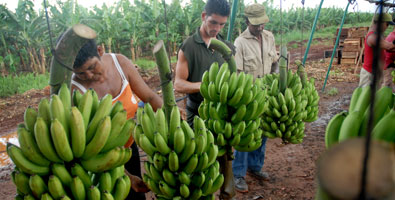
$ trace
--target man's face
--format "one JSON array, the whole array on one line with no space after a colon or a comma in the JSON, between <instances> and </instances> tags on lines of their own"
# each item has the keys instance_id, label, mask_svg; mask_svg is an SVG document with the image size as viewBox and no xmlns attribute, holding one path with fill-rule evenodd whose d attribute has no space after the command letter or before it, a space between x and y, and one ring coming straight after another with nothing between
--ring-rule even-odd
<instances>
[{"instance_id":1,"label":"man's face","mask_svg":"<svg viewBox=\"0 0 395 200\"><path fill-rule=\"evenodd\" d=\"M77 77L81 80L86 81L99 81L103 73L102 68L102 63L99 58L95 56L87 60L82 66L78 68L73 70L73 71Z\"/></svg>"},{"instance_id":2,"label":"man's face","mask_svg":"<svg viewBox=\"0 0 395 200\"><path fill-rule=\"evenodd\" d=\"M209 37L216 37L221 30L225 25L227 21L228 16L223 16L215 14L213 14L209 16L205 13L203 13L202 16L203 23L203 27L206 33Z\"/></svg>"},{"instance_id":3,"label":"man's face","mask_svg":"<svg viewBox=\"0 0 395 200\"><path fill-rule=\"evenodd\" d=\"M261 30L265 30L264 29L265 24L252 25L251 23L248 23L248 28L252 35L257 36L263 31Z\"/></svg>"}]
</instances>

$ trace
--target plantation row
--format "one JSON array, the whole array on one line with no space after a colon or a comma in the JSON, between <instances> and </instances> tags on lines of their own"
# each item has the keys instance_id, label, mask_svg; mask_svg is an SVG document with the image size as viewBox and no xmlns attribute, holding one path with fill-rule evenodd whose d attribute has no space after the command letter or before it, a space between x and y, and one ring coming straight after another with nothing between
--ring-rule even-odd
<instances>
[{"instance_id":1,"label":"plantation row","mask_svg":"<svg viewBox=\"0 0 395 200\"><path fill-rule=\"evenodd\" d=\"M191 0L186 4L181 0L173 0L171 4L164 5L162 1L156 0L148 1L136 0L132 2L128 0L121 0L109 7L105 5L88 9L78 5L77 1L69 0L65 2L58 1L54 4L47 5L48 9L52 34L52 39L54 43L61 33L73 25L79 23L88 25L98 33L98 43L102 45L107 52L118 52L128 56L135 62L138 57L151 56L152 45L159 40L167 41L165 17L165 6L168 22L168 44L171 54L175 53L178 47L185 38L194 32L201 23L200 15L205 3L201 0ZM50 59L50 42L43 4L38 12L33 9L34 5L32 0L19 1L16 11L9 10L4 5L0 5L0 71L2 75L24 71L42 73L48 70ZM270 30L276 35L280 35L281 29L285 33L301 30L301 26L308 36L318 8L305 8L303 21L302 8L293 8L280 14L280 9L273 6L271 1L266 1L264 4L271 21L266 25L266 29ZM339 25L344 10L340 8L322 8L317 29ZM233 41L246 27L243 16L245 2L241 0L239 4L232 37ZM371 21L372 13L349 13L346 20L346 24L353 24ZM222 31L225 37L228 29L226 26ZM281 26L281 17L283 21L283 26Z\"/></svg>"}]
</instances>

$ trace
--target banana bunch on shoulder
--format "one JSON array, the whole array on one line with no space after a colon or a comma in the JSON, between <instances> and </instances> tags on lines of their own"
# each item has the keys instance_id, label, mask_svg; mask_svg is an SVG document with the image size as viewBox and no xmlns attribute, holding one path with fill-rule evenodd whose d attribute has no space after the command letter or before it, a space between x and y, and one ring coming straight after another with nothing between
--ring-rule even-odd
<instances>
[{"instance_id":1,"label":"banana bunch on shoulder","mask_svg":"<svg viewBox=\"0 0 395 200\"><path fill-rule=\"evenodd\" d=\"M214 133L215 138L215 142L219 147L219 157L232 149L227 147L231 146L240 151L252 151L261 146L262 138L262 130L258 129L260 122L260 116L265 112L268 107L268 103L266 97L267 90L262 89L258 82L254 81L253 76L242 72L238 74L235 72L231 73L228 68L228 64L224 63L219 69L218 63L213 63L208 71L203 74L200 91L204 99L199 108L199 116L204 119L209 130Z\"/></svg>"},{"instance_id":2,"label":"banana bunch on shoulder","mask_svg":"<svg viewBox=\"0 0 395 200\"><path fill-rule=\"evenodd\" d=\"M260 125L263 131L263 135L269 138L281 138L285 142L289 142L294 144L301 143L305 135L304 130L305 126L303 121L307 116L307 112L306 108L308 101L305 97L305 91L303 88L300 77L295 73L290 70L284 72L285 75L284 80L277 74L268 74L257 80L262 82L261 84L269 88L268 95L269 108L263 113ZM285 85L284 91L281 91L279 83L283 81Z\"/></svg>"},{"instance_id":3,"label":"banana bunch on shoulder","mask_svg":"<svg viewBox=\"0 0 395 200\"><path fill-rule=\"evenodd\" d=\"M134 120L127 120L126 112L123 108L122 103L118 102L112 105L112 96L108 95L99 100L95 90L89 90L83 94L75 91L71 97L68 87L63 83L58 94L52 95L49 101L45 98L40 101L37 111L31 107L27 108L24 114L24 123L18 125L17 131L18 135L19 147L10 143L7 144L7 153L16 166L13 179L18 191L19 196L36 199L45 198L53 198L58 199L68 197L72 199L88 199L89 188L99 186L91 181L92 176L98 176L102 173L122 167L122 171L118 172L118 177L113 181L112 186L117 185L121 182L120 186L108 191L108 195L117 195L121 199L126 199L130 185L130 179L124 175L123 166L130 158L132 154L131 149L122 147L131 135L135 125ZM98 196L102 196L103 191L99 191ZM124 181L118 180L122 176Z\"/></svg>"},{"instance_id":4,"label":"banana bunch on shoulder","mask_svg":"<svg viewBox=\"0 0 395 200\"><path fill-rule=\"evenodd\" d=\"M303 100L307 100L307 104L306 108L307 114L306 118L302 121L307 122L312 122L318 119L318 105L320 97L319 96L318 92L315 87L315 83L314 78L310 78L310 80L307 80L308 78L303 65L302 64L299 60L295 61L296 65L297 63L298 68L297 72L301 80L303 88L302 92L303 96Z\"/></svg>"},{"instance_id":5,"label":"banana bunch on shoulder","mask_svg":"<svg viewBox=\"0 0 395 200\"><path fill-rule=\"evenodd\" d=\"M164 111L160 107L155 113L149 103L145 104L144 108L139 108L137 112L137 118L138 122L133 133L133 136L137 144L148 155L148 162L143 163L146 172L143 177L143 180L159 199L198 199L202 198L215 199L214 193L222 186L224 179L223 175L219 171L219 164L216 160L218 153L218 147L215 143L214 135L207 129L203 120L199 117L195 117L193 130L186 121L181 120L179 109L176 105L172 108L169 121L167 121Z\"/></svg>"},{"instance_id":6,"label":"banana bunch on shoulder","mask_svg":"<svg viewBox=\"0 0 395 200\"><path fill-rule=\"evenodd\" d=\"M371 90L370 85L363 88L359 87L354 90L351 99L349 109L348 111L343 111L335 115L329 122L326 128L325 138L326 149L337 143L354 137L362 137L366 135L368 121L370 117L370 111L369 107L370 105ZM394 123L395 118L394 103L394 95L391 88L387 87L382 87L376 92L374 109L372 126L374 127L372 131L372 138L392 143L395 143L395 127Z\"/></svg>"}]
</instances>

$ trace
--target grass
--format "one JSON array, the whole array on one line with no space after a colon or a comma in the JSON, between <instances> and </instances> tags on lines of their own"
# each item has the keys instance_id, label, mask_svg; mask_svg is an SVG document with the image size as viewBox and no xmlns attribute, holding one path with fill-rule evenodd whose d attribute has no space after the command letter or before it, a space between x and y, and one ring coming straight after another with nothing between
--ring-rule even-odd
<instances>
[{"instance_id":1,"label":"grass","mask_svg":"<svg viewBox=\"0 0 395 200\"><path fill-rule=\"evenodd\" d=\"M332 88L328 91L327 92L328 95L331 96L335 96L339 93L337 88L335 87Z\"/></svg>"},{"instance_id":2,"label":"grass","mask_svg":"<svg viewBox=\"0 0 395 200\"><path fill-rule=\"evenodd\" d=\"M1 77L0 78L0 97L4 97L11 96L15 94L20 94L25 92L31 89L42 89L48 85L49 79L49 73L36 75L32 73L27 74L16 75L12 75Z\"/></svg>"},{"instance_id":3,"label":"grass","mask_svg":"<svg viewBox=\"0 0 395 200\"><path fill-rule=\"evenodd\" d=\"M340 23L339 26L331 26L316 30L314 34L314 39L319 38L336 38L337 35L335 35L338 27L340 27ZM283 43L287 44L290 42L295 41L300 42L302 37L302 31L300 30L293 30L292 32L284 33L282 37ZM364 23L345 24L344 23L343 28L357 27L366 27L370 26L370 22L362 22ZM303 40L308 40L310 36L311 32L311 30L304 30L303 33ZM275 43L280 46L281 40L281 34L275 34ZM387 35L392 31L391 27L386 30L385 35ZM289 46L296 49L297 45L293 44ZM332 40L327 43L333 43L333 41ZM307 46L307 42L303 45ZM313 44L317 43L313 41L312 44Z\"/></svg>"},{"instance_id":4,"label":"grass","mask_svg":"<svg viewBox=\"0 0 395 200\"><path fill-rule=\"evenodd\" d=\"M146 58L139 58L141 59L137 59L135 63L137 66L144 70L153 69L151 68L156 68L157 66L156 61L155 63L155 58L151 58L151 60ZM173 56L169 59L171 59L171 63L176 63L177 61L177 57L175 56Z\"/></svg>"}]
</instances>

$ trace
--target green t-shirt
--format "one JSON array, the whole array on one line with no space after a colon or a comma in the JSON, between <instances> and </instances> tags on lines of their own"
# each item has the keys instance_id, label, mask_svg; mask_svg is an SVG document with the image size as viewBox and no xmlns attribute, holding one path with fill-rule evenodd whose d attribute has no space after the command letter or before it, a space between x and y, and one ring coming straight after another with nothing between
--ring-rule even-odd
<instances>
[{"instance_id":1,"label":"green t-shirt","mask_svg":"<svg viewBox=\"0 0 395 200\"><path fill-rule=\"evenodd\" d=\"M191 36L186 39L183 43L180 49L183 51L188 63L188 68L189 72L187 80L191 82L201 82L202 75L205 71L210 69L211 64L214 62L218 62L219 65L222 65L225 61L220 53L207 48L207 46L201 37L200 32L198 27L196 32ZM191 93L193 94L188 94L188 98L193 102L199 105L203 98L200 93ZM226 41L218 33L217 38L225 43L234 51L234 46L230 43Z\"/></svg>"}]
</instances>

